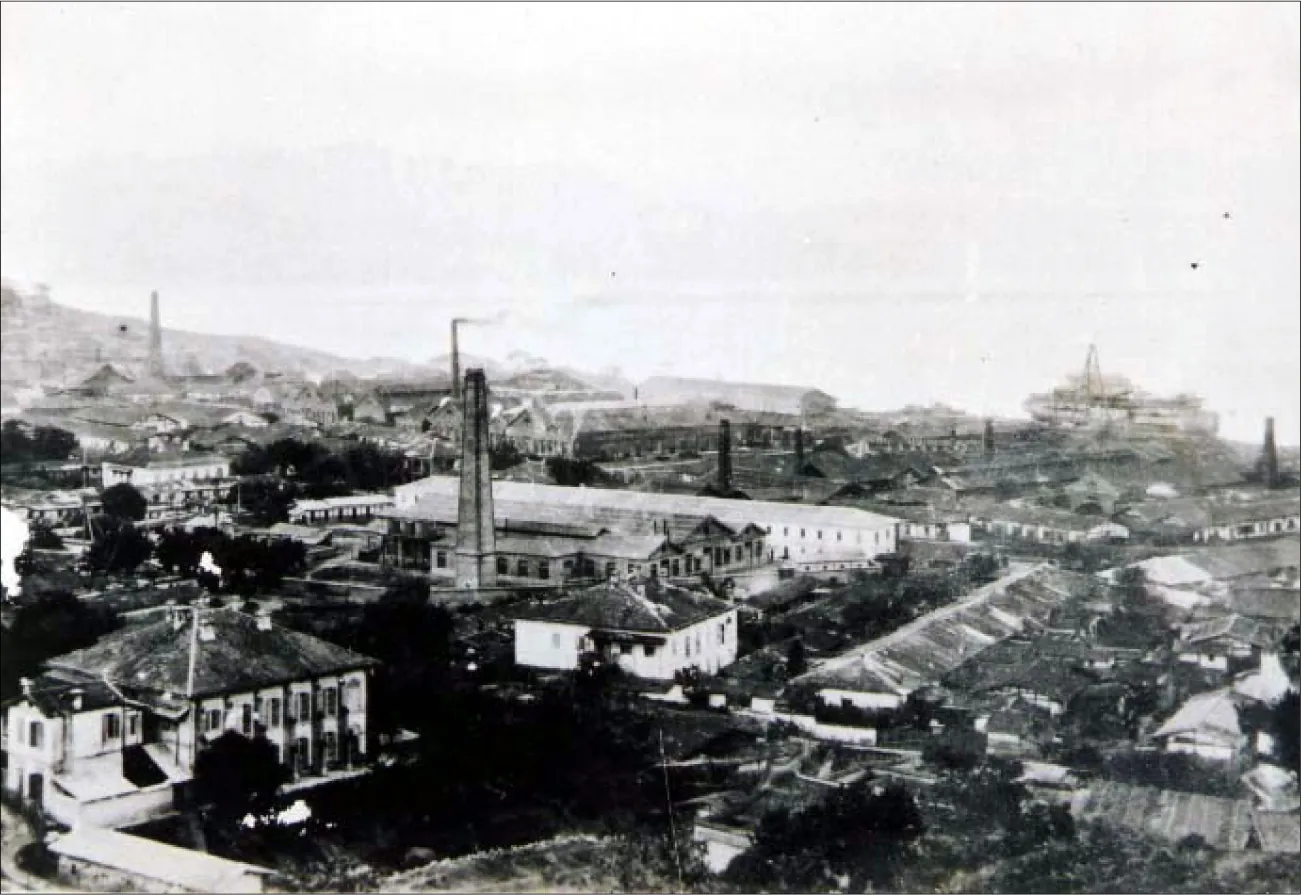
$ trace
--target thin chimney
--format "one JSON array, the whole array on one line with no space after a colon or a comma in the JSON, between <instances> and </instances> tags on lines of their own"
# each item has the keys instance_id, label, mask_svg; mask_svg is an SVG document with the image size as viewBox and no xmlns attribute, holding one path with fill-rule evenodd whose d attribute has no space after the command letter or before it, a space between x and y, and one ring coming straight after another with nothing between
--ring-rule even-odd
<instances>
[{"instance_id":1,"label":"thin chimney","mask_svg":"<svg viewBox=\"0 0 1301 895\"><path fill-rule=\"evenodd\" d=\"M466 372L463 402L462 448L460 467L460 484L455 562L456 583L459 588L494 587L496 583L495 529L489 452L487 390L486 378L483 369L471 369Z\"/></svg>"},{"instance_id":2,"label":"thin chimney","mask_svg":"<svg viewBox=\"0 0 1301 895\"><path fill-rule=\"evenodd\" d=\"M732 465L730 423L725 419L719 422L718 475L718 487L721 494L726 495L730 494L732 490Z\"/></svg>"},{"instance_id":3,"label":"thin chimney","mask_svg":"<svg viewBox=\"0 0 1301 895\"><path fill-rule=\"evenodd\" d=\"M1275 438L1275 421L1273 417L1267 417L1265 421L1265 433L1262 460L1264 478L1267 487L1273 489L1279 487L1279 478L1278 459Z\"/></svg>"},{"instance_id":4,"label":"thin chimney","mask_svg":"<svg viewBox=\"0 0 1301 895\"><path fill-rule=\"evenodd\" d=\"M452 394L453 400L461 400L460 362L459 356L458 333L459 319L452 319L451 324L451 368Z\"/></svg>"},{"instance_id":5,"label":"thin chimney","mask_svg":"<svg viewBox=\"0 0 1301 895\"><path fill-rule=\"evenodd\" d=\"M805 458L803 432L802 427L797 427L794 433L795 467L797 475L801 473L804 463Z\"/></svg>"},{"instance_id":6,"label":"thin chimney","mask_svg":"<svg viewBox=\"0 0 1301 895\"><path fill-rule=\"evenodd\" d=\"M162 341L158 292L151 292L149 342L149 357L148 362L150 376L162 378L165 374L162 352Z\"/></svg>"}]
</instances>

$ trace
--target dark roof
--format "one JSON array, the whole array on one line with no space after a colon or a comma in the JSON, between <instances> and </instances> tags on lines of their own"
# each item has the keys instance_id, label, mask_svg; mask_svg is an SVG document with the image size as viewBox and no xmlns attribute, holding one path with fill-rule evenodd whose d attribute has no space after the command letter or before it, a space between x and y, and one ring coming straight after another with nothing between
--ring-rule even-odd
<instances>
[{"instance_id":1,"label":"dark roof","mask_svg":"<svg viewBox=\"0 0 1301 895\"><path fill-rule=\"evenodd\" d=\"M175 625L165 612L160 620L119 630L104 637L96 645L52 659L47 664L53 670L76 670L137 689L187 693L190 653L195 649L194 696L249 690L258 687L368 667L377 661L320 639L273 624L268 631L259 629L255 618L232 607L200 610L200 624L211 625L215 635L211 640L193 637L190 609L179 609L181 621Z\"/></svg>"},{"instance_id":2,"label":"dark roof","mask_svg":"<svg viewBox=\"0 0 1301 895\"><path fill-rule=\"evenodd\" d=\"M706 619L726 613L733 608L730 604L701 591L661 584L658 588L620 582L607 582L554 601L522 607L514 615L516 619L554 622L604 629L665 633L683 629Z\"/></svg>"}]
</instances>

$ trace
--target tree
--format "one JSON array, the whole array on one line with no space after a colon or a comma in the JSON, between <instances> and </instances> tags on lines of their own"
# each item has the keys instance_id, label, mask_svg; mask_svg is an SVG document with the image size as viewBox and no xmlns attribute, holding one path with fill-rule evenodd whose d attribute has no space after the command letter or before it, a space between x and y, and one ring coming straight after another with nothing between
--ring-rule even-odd
<instances>
[{"instance_id":1,"label":"tree","mask_svg":"<svg viewBox=\"0 0 1301 895\"><path fill-rule=\"evenodd\" d=\"M287 779L287 771L280 763L276 748L262 735L250 738L229 730L200 751L195 761L194 776L194 793L199 802L209 807L211 818L222 828L231 829L247 814L264 815L274 807L280 788Z\"/></svg>"},{"instance_id":2,"label":"tree","mask_svg":"<svg viewBox=\"0 0 1301 895\"><path fill-rule=\"evenodd\" d=\"M748 887L782 891L823 891L836 888L863 891L866 887L883 888L891 886L902 868L913 841L923 832L923 821L916 803L903 787L895 783L877 792L874 783L867 780L832 791L823 801L796 812L783 807L765 814L757 827L753 845L729 866L725 879Z\"/></svg>"},{"instance_id":3,"label":"tree","mask_svg":"<svg viewBox=\"0 0 1301 895\"><path fill-rule=\"evenodd\" d=\"M45 660L93 645L103 635L119 627L121 623L117 615L106 607L84 603L66 590L46 593L40 599L19 608L10 627L0 629L0 699L18 695L20 678L36 676Z\"/></svg>"},{"instance_id":4,"label":"tree","mask_svg":"<svg viewBox=\"0 0 1301 895\"><path fill-rule=\"evenodd\" d=\"M36 460L60 461L66 460L78 450L79 444L74 434L61 428L50 426L37 426L33 433L31 441L33 455Z\"/></svg>"},{"instance_id":5,"label":"tree","mask_svg":"<svg viewBox=\"0 0 1301 895\"><path fill-rule=\"evenodd\" d=\"M153 548L146 536L129 521L106 515L91 521L94 538L86 556L87 561L94 570L110 573L133 571L150 557Z\"/></svg>"},{"instance_id":6,"label":"tree","mask_svg":"<svg viewBox=\"0 0 1301 895\"><path fill-rule=\"evenodd\" d=\"M1301 734L1301 696L1296 689L1290 689L1271 711L1271 732L1274 739L1274 754L1279 763L1286 768L1301 772L1301 746L1298 741Z\"/></svg>"},{"instance_id":7,"label":"tree","mask_svg":"<svg viewBox=\"0 0 1301 895\"><path fill-rule=\"evenodd\" d=\"M493 471L506 470L518 465L524 461L524 457L511 440L503 440L490 448L490 466Z\"/></svg>"},{"instance_id":8,"label":"tree","mask_svg":"<svg viewBox=\"0 0 1301 895\"><path fill-rule=\"evenodd\" d=\"M33 523L29 532L28 546L35 549L50 550L62 550L64 546L63 540L47 523Z\"/></svg>"},{"instance_id":9,"label":"tree","mask_svg":"<svg viewBox=\"0 0 1301 895\"><path fill-rule=\"evenodd\" d=\"M34 460L34 453L31 439L27 434L22 424L16 419L5 420L0 427L0 461L7 464L16 463L26 463Z\"/></svg>"},{"instance_id":10,"label":"tree","mask_svg":"<svg viewBox=\"0 0 1301 895\"><path fill-rule=\"evenodd\" d=\"M101 499L104 515L120 520L139 521L144 519L149 504L139 490L129 483L124 482L109 487L102 492Z\"/></svg>"},{"instance_id":11,"label":"tree","mask_svg":"<svg viewBox=\"0 0 1301 895\"><path fill-rule=\"evenodd\" d=\"M802 639L796 637L789 645L786 658L786 668L789 676L793 677L803 674L808 668L806 652Z\"/></svg>"}]
</instances>

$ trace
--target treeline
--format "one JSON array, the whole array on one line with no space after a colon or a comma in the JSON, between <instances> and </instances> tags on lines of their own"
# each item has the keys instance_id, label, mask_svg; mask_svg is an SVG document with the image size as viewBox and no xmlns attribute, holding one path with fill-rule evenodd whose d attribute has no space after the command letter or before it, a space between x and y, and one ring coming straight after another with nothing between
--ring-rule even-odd
<instances>
[{"instance_id":1,"label":"treeline","mask_svg":"<svg viewBox=\"0 0 1301 895\"><path fill-rule=\"evenodd\" d=\"M7 464L60 461L67 460L79 450L79 443L74 434L58 427L46 426L36 426L29 436L18 420L6 420L0 428L0 463Z\"/></svg>"},{"instance_id":2,"label":"treeline","mask_svg":"<svg viewBox=\"0 0 1301 895\"><path fill-rule=\"evenodd\" d=\"M283 438L266 445L253 445L232 462L232 471L239 476L273 476L294 485L295 497L313 499L345 495L358 491L379 491L409 481L411 477L406 458L402 453L363 443L337 451L317 442L305 442L292 438Z\"/></svg>"}]
</instances>

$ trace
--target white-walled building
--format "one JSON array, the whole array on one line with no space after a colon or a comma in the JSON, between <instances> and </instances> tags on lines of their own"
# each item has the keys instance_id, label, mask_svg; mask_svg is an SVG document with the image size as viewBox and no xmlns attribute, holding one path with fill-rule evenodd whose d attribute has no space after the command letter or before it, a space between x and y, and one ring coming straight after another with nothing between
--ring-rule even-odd
<instances>
[{"instance_id":1,"label":"white-walled building","mask_svg":"<svg viewBox=\"0 0 1301 895\"><path fill-rule=\"evenodd\" d=\"M693 667L712 674L736 660L739 622L735 606L700 591L661 583L654 579L641 583L607 582L558 599L525 607L516 613L514 622L515 660L518 665L549 670L577 670L582 654L593 653L637 677L658 680L672 680L677 672Z\"/></svg>"},{"instance_id":2,"label":"white-walled building","mask_svg":"<svg viewBox=\"0 0 1301 895\"><path fill-rule=\"evenodd\" d=\"M867 558L896 551L898 519L856 508L591 488L577 488L499 480L493 482L493 504L498 519L571 524L595 524L621 534L650 534L667 524L671 530L686 530L710 517L730 526L754 524L763 530L770 561L799 560L825 554L842 555L846 548L859 548ZM452 476L433 476L394 488L395 505L399 510L416 508L423 502L454 502L459 496L459 478Z\"/></svg>"},{"instance_id":3,"label":"white-walled building","mask_svg":"<svg viewBox=\"0 0 1301 895\"><path fill-rule=\"evenodd\" d=\"M230 478L231 462L227 457L215 454L196 453L152 459L145 465L129 465L105 461L102 465L102 486L107 488L117 484L128 483L138 487L172 482L216 480Z\"/></svg>"},{"instance_id":4,"label":"white-walled building","mask_svg":"<svg viewBox=\"0 0 1301 895\"><path fill-rule=\"evenodd\" d=\"M170 812L192 778L196 759L204 747L227 731L268 738L294 776L324 778L362 762L367 752L367 680L375 660L231 608L169 607L156 621L131 625L107 635L94 646L52 659L39 679L24 682L24 695L4 708L5 788L70 827L82 822L112 827L131 825Z\"/></svg>"},{"instance_id":5,"label":"white-walled building","mask_svg":"<svg viewBox=\"0 0 1301 895\"><path fill-rule=\"evenodd\" d=\"M394 498L388 494L364 493L337 497L297 501L289 510L289 521L298 524L321 524L337 522L369 521L377 515L393 509Z\"/></svg>"}]
</instances>

